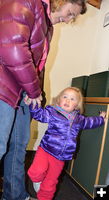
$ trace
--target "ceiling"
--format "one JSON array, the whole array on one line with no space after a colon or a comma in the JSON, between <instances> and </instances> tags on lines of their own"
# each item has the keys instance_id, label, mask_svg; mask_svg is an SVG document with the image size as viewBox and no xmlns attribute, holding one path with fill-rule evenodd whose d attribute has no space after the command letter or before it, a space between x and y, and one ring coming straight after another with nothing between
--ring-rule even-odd
<instances>
[{"instance_id":1,"label":"ceiling","mask_svg":"<svg viewBox=\"0 0 109 200\"><path fill-rule=\"evenodd\" d=\"M100 7L102 0L87 0L88 3L97 8L100 9Z\"/></svg>"}]
</instances>

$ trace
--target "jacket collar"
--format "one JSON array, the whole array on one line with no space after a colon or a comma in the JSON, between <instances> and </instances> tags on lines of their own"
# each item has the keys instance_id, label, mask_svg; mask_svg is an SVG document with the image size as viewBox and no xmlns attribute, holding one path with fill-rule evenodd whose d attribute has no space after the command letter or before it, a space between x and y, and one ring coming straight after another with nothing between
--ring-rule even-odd
<instances>
[{"instance_id":1,"label":"jacket collar","mask_svg":"<svg viewBox=\"0 0 109 200\"><path fill-rule=\"evenodd\" d=\"M50 0L42 0L42 2L44 2L47 6L47 13L50 20L51 11L50 6Z\"/></svg>"},{"instance_id":2,"label":"jacket collar","mask_svg":"<svg viewBox=\"0 0 109 200\"><path fill-rule=\"evenodd\" d=\"M55 110L56 110L63 115L69 120L71 120L75 118L77 114L78 112L79 114L79 110L75 110L70 113L67 112L60 107L61 106L56 105L54 106L53 106Z\"/></svg>"}]
</instances>

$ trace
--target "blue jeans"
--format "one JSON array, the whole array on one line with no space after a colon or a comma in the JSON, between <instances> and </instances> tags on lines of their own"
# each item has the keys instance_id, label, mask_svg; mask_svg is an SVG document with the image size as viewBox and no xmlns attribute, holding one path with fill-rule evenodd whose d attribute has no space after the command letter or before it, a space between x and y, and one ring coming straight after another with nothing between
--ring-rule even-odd
<instances>
[{"instance_id":1,"label":"blue jeans","mask_svg":"<svg viewBox=\"0 0 109 200\"><path fill-rule=\"evenodd\" d=\"M24 164L26 151L26 147L28 143L30 136L30 115L28 106L24 105L23 98L18 109L14 109L3 101L0 101L0 134L1 132L0 139L0 159L5 153L4 160L4 177L3 190L3 194L2 198L5 200L23 200L27 197L29 196L25 188L25 175ZM8 150L7 147L7 141L8 143ZM6 151L7 148L7 153Z\"/></svg>"}]
</instances>

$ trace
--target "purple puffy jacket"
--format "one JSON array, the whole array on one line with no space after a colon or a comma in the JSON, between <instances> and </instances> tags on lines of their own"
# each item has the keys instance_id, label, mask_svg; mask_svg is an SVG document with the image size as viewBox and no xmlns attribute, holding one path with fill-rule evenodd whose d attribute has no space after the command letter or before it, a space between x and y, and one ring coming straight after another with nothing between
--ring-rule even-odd
<instances>
[{"instance_id":1,"label":"purple puffy jacket","mask_svg":"<svg viewBox=\"0 0 109 200\"><path fill-rule=\"evenodd\" d=\"M47 56L49 49L49 45L53 32L53 28L51 23L47 12L48 6L44 1L38 0L0 0L0 99L4 101L13 107L16 108L22 91L26 91L26 92L30 98L35 98L39 96L41 92L39 85L40 85L38 75L38 71L41 71L44 67Z\"/></svg>"},{"instance_id":2,"label":"purple puffy jacket","mask_svg":"<svg viewBox=\"0 0 109 200\"><path fill-rule=\"evenodd\" d=\"M39 121L43 123L48 123L48 128L45 133L41 141L40 146L47 152L55 157L60 160L71 160L74 152L75 152L76 148L77 141L77 137L80 131L85 129L89 129L96 128L104 124L104 120L103 117L99 116L86 117L82 115L78 114L80 113L78 111L73 121L72 122L64 115L58 111L57 111L55 107L51 106L46 106L44 110L44 108L37 108L37 105L36 107L33 111L31 106L30 105L30 110L31 114L34 119Z\"/></svg>"}]
</instances>

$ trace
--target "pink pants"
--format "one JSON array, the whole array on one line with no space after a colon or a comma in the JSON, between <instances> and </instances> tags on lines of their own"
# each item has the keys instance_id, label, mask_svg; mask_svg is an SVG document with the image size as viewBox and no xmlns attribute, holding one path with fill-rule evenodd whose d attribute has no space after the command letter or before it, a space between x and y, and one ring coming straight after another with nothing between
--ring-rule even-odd
<instances>
[{"instance_id":1,"label":"pink pants","mask_svg":"<svg viewBox=\"0 0 109 200\"><path fill-rule=\"evenodd\" d=\"M57 159L48 153L44 151L41 147L39 147L35 155L33 162L28 171L28 174L30 178L33 182L42 182L40 186L40 190L38 191L37 196L38 200L52 200L55 192L56 190L56 185L58 182L58 178L64 166L64 161L61 161Z\"/></svg>"}]
</instances>

